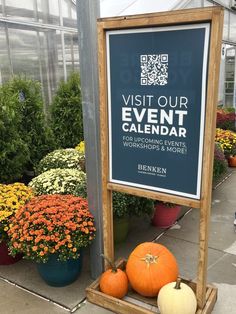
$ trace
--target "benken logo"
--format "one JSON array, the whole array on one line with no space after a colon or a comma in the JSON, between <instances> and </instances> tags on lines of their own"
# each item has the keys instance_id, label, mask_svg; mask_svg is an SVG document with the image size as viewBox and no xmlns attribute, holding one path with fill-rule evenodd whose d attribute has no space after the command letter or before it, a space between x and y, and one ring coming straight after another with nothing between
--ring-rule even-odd
<instances>
[{"instance_id":1,"label":"benken logo","mask_svg":"<svg viewBox=\"0 0 236 314\"><path fill-rule=\"evenodd\" d=\"M168 54L160 54L158 55L140 55L141 77L141 85L166 85L168 82Z\"/></svg>"},{"instance_id":2,"label":"benken logo","mask_svg":"<svg viewBox=\"0 0 236 314\"><path fill-rule=\"evenodd\" d=\"M148 174L153 175L161 176L165 177L167 173L167 168L164 168L156 166L142 164L138 164L138 173Z\"/></svg>"}]
</instances>

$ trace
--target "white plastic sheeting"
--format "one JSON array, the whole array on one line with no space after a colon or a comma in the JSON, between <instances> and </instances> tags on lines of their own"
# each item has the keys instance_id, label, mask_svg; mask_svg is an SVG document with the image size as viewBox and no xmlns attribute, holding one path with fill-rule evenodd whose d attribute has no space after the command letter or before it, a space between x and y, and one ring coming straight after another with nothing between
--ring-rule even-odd
<instances>
[{"instance_id":1,"label":"white plastic sheeting","mask_svg":"<svg viewBox=\"0 0 236 314\"><path fill-rule=\"evenodd\" d=\"M181 5L182 4L189 1L169 0L118 0L120 1L114 0L100 0L100 9L101 17L108 17L115 16L128 15L146 13L166 11L174 9L181 1Z\"/></svg>"}]
</instances>

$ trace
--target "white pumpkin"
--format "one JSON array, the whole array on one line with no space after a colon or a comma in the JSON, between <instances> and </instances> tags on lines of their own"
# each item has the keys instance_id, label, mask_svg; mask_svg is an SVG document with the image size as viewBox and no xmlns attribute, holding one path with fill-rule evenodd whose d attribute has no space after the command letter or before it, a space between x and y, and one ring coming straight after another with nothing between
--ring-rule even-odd
<instances>
[{"instance_id":1,"label":"white pumpkin","mask_svg":"<svg viewBox=\"0 0 236 314\"><path fill-rule=\"evenodd\" d=\"M182 281L178 277L177 282L173 282L169 283L162 287L158 295L157 302L159 310L161 314L195 314L197 307L197 302L196 297L192 289L187 285L181 282Z\"/></svg>"}]
</instances>

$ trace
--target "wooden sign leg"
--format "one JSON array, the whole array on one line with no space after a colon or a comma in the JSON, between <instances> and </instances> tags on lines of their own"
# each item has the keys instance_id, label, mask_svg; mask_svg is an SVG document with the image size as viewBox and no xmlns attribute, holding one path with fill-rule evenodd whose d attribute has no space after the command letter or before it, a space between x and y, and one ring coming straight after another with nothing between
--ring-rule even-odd
<instances>
[{"instance_id":1,"label":"wooden sign leg","mask_svg":"<svg viewBox=\"0 0 236 314\"><path fill-rule=\"evenodd\" d=\"M208 246L209 228L210 206L209 202L205 202L200 210L200 216L199 237L199 255L198 266L197 287L196 293L197 297L198 306L201 310L203 308L206 302L206 286L207 274L208 252Z\"/></svg>"},{"instance_id":2,"label":"wooden sign leg","mask_svg":"<svg viewBox=\"0 0 236 314\"><path fill-rule=\"evenodd\" d=\"M208 251L209 223L211 208L212 182L212 176L214 149L214 142L216 118L216 107L218 96L219 70L220 63L221 45L224 11L222 10L215 10L212 15L210 48L211 54L209 61L208 88L207 93L207 103L208 105L206 111L206 124L204 144L204 153L202 181L202 189L200 215L199 238L199 262L198 266L197 289L196 293L197 295L198 306L201 310L206 302L206 287L207 273Z\"/></svg>"},{"instance_id":3,"label":"wooden sign leg","mask_svg":"<svg viewBox=\"0 0 236 314\"><path fill-rule=\"evenodd\" d=\"M113 230L113 219L112 198L112 192L111 190L107 190L107 188L104 188L103 191L103 235L104 251L104 255L110 259L110 260L114 261L114 249ZM106 261L104 261L104 268L107 269L108 265Z\"/></svg>"}]
</instances>

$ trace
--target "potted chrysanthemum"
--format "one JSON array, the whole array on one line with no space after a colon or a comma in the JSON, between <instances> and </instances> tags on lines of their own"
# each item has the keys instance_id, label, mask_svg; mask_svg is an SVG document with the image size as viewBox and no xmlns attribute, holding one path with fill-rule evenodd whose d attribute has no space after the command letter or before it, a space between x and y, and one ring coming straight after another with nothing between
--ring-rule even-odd
<instances>
[{"instance_id":1,"label":"potted chrysanthemum","mask_svg":"<svg viewBox=\"0 0 236 314\"><path fill-rule=\"evenodd\" d=\"M67 148L65 149L61 149L55 150L49 153L42 159L40 161L36 168L36 174L40 174L51 169L57 169L55 168L66 169L72 169L83 170L82 167L84 167L84 154L77 150L78 149L71 148Z\"/></svg>"},{"instance_id":2,"label":"potted chrysanthemum","mask_svg":"<svg viewBox=\"0 0 236 314\"><path fill-rule=\"evenodd\" d=\"M80 165L82 170L86 172L85 161L85 141L82 141L74 148L78 151L80 155Z\"/></svg>"},{"instance_id":3,"label":"potted chrysanthemum","mask_svg":"<svg viewBox=\"0 0 236 314\"><path fill-rule=\"evenodd\" d=\"M95 237L95 233L94 218L88 209L88 205L87 200L82 198L71 195L65 195L56 194L52 195L43 195L35 197L23 207L19 209L15 216L11 218L11 223L8 235L10 239L9 244L10 253L14 256L18 253L23 253L25 259L29 259L37 262L39 273L48 284L54 286L64 286L71 283L77 279L81 270L81 249L89 245Z\"/></svg>"},{"instance_id":4,"label":"potted chrysanthemum","mask_svg":"<svg viewBox=\"0 0 236 314\"><path fill-rule=\"evenodd\" d=\"M113 192L113 214L114 220L113 218L114 226L114 241L116 244L124 241L128 234L130 226L130 216L136 216L140 217L145 215L150 216L153 211L153 201L150 199L139 197L124 193L117 192Z\"/></svg>"},{"instance_id":5,"label":"potted chrysanthemum","mask_svg":"<svg viewBox=\"0 0 236 314\"><path fill-rule=\"evenodd\" d=\"M234 142L231 149L231 153L229 157L228 158L228 163L229 167L236 167L236 134L235 132L235 137Z\"/></svg>"},{"instance_id":6,"label":"potted chrysanthemum","mask_svg":"<svg viewBox=\"0 0 236 314\"><path fill-rule=\"evenodd\" d=\"M53 169L46 171L34 178L28 185L32 188L36 196L47 194L71 194L77 196L86 197L86 175L83 171L75 169L62 169L56 168L58 169Z\"/></svg>"},{"instance_id":7,"label":"potted chrysanthemum","mask_svg":"<svg viewBox=\"0 0 236 314\"><path fill-rule=\"evenodd\" d=\"M18 261L22 257L19 255L14 258L8 254L8 243L9 239L7 233L9 229L10 222L10 218L15 215L18 210L28 201L33 197L33 190L22 183L14 183L12 184L0 184L0 265L6 265L14 263Z\"/></svg>"},{"instance_id":8,"label":"potted chrysanthemum","mask_svg":"<svg viewBox=\"0 0 236 314\"><path fill-rule=\"evenodd\" d=\"M228 160L229 166L234 167L236 166L236 133L232 131L228 130L225 130L218 128L217 127L216 132L215 141L219 143L224 152L226 159Z\"/></svg>"}]
</instances>

